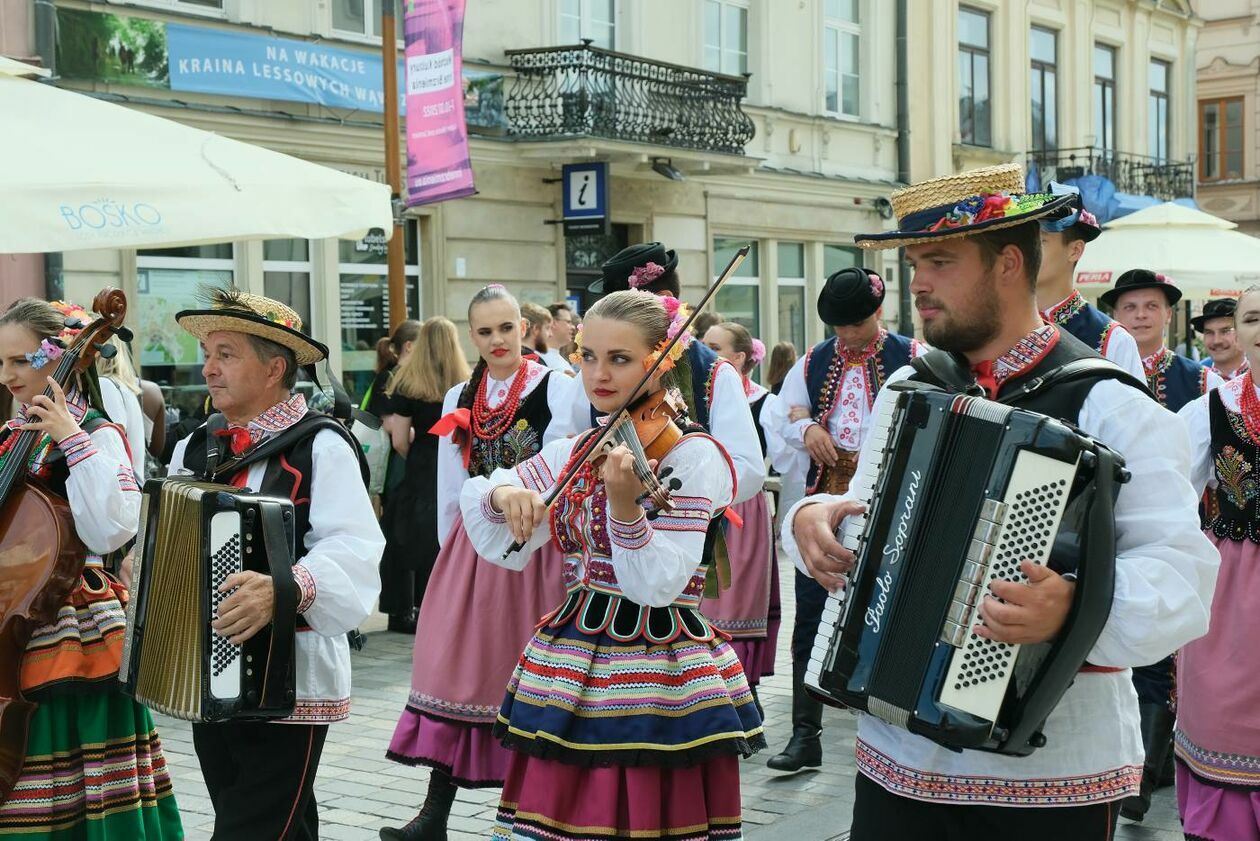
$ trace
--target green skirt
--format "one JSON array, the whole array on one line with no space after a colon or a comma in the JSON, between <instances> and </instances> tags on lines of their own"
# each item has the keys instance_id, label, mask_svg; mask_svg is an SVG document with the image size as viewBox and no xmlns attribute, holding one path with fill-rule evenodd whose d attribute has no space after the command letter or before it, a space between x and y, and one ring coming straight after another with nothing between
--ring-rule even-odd
<instances>
[{"instance_id":1,"label":"green skirt","mask_svg":"<svg viewBox=\"0 0 1260 841\"><path fill-rule=\"evenodd\" d=\"M77 686L75 691L64 691L42 697L31 723L24 766L14 790L0 808L0 840L47 839L51 841L147 841L183 838L183 831L161 745L148 710L112 688Z\"/></svg>"}]
</instances>

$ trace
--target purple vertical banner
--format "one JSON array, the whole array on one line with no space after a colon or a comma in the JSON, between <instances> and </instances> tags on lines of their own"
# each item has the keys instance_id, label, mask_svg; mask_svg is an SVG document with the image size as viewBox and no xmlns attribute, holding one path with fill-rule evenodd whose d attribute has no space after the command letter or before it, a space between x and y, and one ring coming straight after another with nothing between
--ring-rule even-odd
<instances>
[{"instance_id":1,"label":"purple vertical banner","mask_svg":"<svg viewBox=\"0 0 1260 841\"><path fill-rule=\"evenodd\" d=\"M404 17L407 166L406 170L407 206L413 206L472 195L475 191L469 153L462 84L462 37L465 0L406 0Z\"/></svg>"}]
</instances>

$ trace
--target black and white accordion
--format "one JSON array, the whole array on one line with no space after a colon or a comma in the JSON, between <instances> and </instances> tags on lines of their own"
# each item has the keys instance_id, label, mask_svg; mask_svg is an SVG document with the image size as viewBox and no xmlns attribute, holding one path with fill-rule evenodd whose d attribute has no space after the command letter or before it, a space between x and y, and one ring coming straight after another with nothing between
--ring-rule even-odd
<instances>
[{"instance_id":1,"label":"black and white accordion","mask_svg":"<svg viewBox=\"0 0 1260 841\"><path fill-rule=\"evenodd\" d=\"M1119 455L1069 425L1045 415L911 381L895 383L872 430L871 455L860 464L853 484L854 496L868 507L863 516L847 518L838 537L857 559L843 590L829 596L805 676L805 686L827 703L855 708L953 749L979 749L1023 756L1044 745L1043 724L1081 670L1109 615L1114 585L1114 503L1120 484L1129 479ZM1073 604L1062 632L1053 642L1025 646L991 642L975 634L979 606L993 579L1027 581L1018 567L1024 559L1076 577Z\"/></svg>"},{"instance_id":2,"label":"black and white accordion","mask_svg":"<svg viewBox=\"0 0 1260 841\"><path fill-rule=\"evenodd\" d=\"M146 482L127 610L127 627L119 676L124 692L154 709L177 718L200 722L278 718L292 714L295 701L295 643L298 590L292 574L295 526L293 504L287 499L255 494L230 486L176 477ZM273 622L239 647L217 634L210 625L228 594L217 591L230 574L249 570L272 575L275 594Z\"/></svg>"}]
</instances>

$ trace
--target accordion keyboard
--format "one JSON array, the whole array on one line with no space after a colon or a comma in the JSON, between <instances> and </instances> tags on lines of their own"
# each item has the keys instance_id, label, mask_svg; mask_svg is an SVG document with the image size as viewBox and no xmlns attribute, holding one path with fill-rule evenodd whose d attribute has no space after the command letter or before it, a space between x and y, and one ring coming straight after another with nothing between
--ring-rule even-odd
<instances>
[{"instance_id":1,"label":"accordion keyboard","mask_svg":"<svg viewBox=\"0 0 1260 841\"><path fill-rule=\"evenodd\" d=\"M242 570L242 551L239 527L240 517L232 513L218 513L212 517L210 527L210 575L209 588L212 595L211 614L212 620L219 618L219 609L223 601L236 590L219 593L219 588L229 576ZM216 632L212 634L210 695L220 698L234 698L240 693L239 660L241 649Z\"/></svg>"},{"instance_id":2,"label":"accordion keyboard","mask_svg":"<svg viewBox=\"0 0 1260 841\"><path fill-rule=\"evenodd\" d=\"M869 434L866 459L860 459L848 492L854 500L868 507L873 499L880 470L889 450L889 438L897 408L897 400L885 400ZM845 588L829 593L824 606L818 632L806 671L805 682L816 687L823 671L830 668L828 661L832 655L829 643L835 628L840 625L844 616ZM868 518L864 513L846 518L839 534L841 544L856 554L860 549ZM849 577L851 581L856 573L855 569Z\"/></svg>"}]
</instances>

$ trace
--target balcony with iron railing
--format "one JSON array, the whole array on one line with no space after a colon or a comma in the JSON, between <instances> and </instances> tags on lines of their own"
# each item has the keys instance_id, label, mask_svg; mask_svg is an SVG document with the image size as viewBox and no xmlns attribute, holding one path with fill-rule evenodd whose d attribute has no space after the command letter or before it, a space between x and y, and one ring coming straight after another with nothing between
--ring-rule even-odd
<instances>
[{"instance_id":1,"label":"balcony with iron railing","mask_svg":"<svg viewBox=\"0 0 1260 841\"><path fill-rule=\"evenodd\" d=\"M753 121L741 108L747 91L747 77L719 74L599 48L586 41L576 46L511 50L505 52L516 77L507 95L506 108L510 134L522 140L547 141L594 138L709 153L742 156L755 131Z\"/></svg>"},{"instance_id":2,"label":"balcony with iron railing","mask_svg":"<svg viewBox=\"0 0 1260 841\"><path fill-rule=\"evenodd\" d=\"M1079 147L1042 151L1030 151L1027 156L1027 165L1030 171L1035 167L1043 186L1051 181L1065 182L1088 175L1097 175L1110 179L1118 192L1149 196L1166 201L1194 196L1196 183L1194 159L1176 161L1093 147Z\"/></svg>"}]
</instances>

